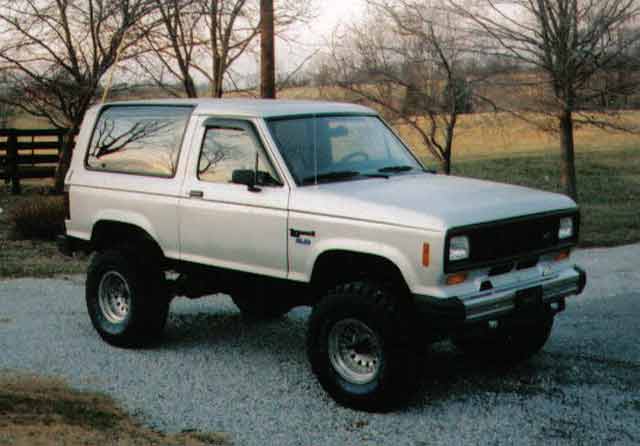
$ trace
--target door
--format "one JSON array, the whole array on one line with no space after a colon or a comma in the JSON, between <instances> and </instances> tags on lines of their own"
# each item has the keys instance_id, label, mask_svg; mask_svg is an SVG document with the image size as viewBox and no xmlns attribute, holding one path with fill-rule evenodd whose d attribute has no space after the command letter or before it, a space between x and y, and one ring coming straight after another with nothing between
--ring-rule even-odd
<instances>
[{"instance_id":1,"label":"door","mask_svg":"<svg viewBox=\"0 0 640 446\"><path fill-rule=\"evenodd\" d=\"M286 278L288 269L287 252L287 213L289 189L281 179L267 153L254 124L248 120L203 118L194 140L194 144L186 173L179 210L180 220L181 259L193 262L275 277Z\"/></svg>"}]
</instances>

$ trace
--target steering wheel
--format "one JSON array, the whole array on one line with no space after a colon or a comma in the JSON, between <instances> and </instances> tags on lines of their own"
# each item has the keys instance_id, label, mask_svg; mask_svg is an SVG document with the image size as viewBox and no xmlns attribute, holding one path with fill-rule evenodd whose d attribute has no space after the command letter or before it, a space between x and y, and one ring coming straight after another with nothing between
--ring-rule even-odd
<instances>
[{"instance_id":1,"label":"steering wheel","mask_svg":"<svg viewBox=\"0 0 640 446\"><path fill-rule=\"evenodd\" d=\"M370 157L367 153L362 151L358 151L345 156L338 161L341 163L346 163L352 161L356 158L361 157L363 162L364 161L369 161Z\"/></svg>"}]
</instances>

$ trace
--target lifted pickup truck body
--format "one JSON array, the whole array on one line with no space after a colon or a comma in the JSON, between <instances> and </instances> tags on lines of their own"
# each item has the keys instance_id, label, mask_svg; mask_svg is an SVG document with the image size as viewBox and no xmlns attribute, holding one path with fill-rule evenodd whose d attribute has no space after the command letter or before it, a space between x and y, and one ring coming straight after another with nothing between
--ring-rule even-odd
<instances>
[{"instance_id":1,"label":"lifted pickup truck body","mask_svg":"<svg viewBox=\"0 0 640 446\"><path fill-rule=\"evenodd\" d=\"M319 353L310 353L311 362L324 387L339 401L359 408L383 407L391 396L378 389L386 379L380 363L386 346L385 329L360 319L357 310L335 320L336 295L343 295L343 302L365 300L368 294L382 294L406 321L418 314L432 326L433 339L452 335L465 346L478 328L494 327L501 321L525 320L529 310L549 328L555 313L565 309L565 297L582 292L587 275L570 262L570 253L578 239L579 214L575 202L564 196L515 186L430 174L373 110L356 105L298 101L180 100L116 103L95 107L86 114L66 182L70 208L61 248L66 251L79 246L102 253L119 248L137 256L154 277L168 269L180 273L178 280L160 280L163 294L197 296L226 291L248 313L280 314L297 305L315 305L309 337L326 337L326 342L310 340L310 350L328 350L324 361ZM122 345L136 343L126 328L114 326L130 323L135 287L119 269L120 262L112 259L104 269L96 264L95 291L88 290L88 303L94 325L107 341ZM352 330L351 338L364 337L369 348L339 343ZM121 292L120 299L105 297L112 281ZM101 327L101 313L110 325Z\"/></svg>"}]
</instances>

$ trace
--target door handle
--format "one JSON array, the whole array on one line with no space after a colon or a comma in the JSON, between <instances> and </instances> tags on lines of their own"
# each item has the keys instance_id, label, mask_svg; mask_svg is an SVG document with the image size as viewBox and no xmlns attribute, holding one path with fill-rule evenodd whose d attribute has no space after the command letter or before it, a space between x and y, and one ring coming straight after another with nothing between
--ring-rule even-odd
<instances>
[{"instance_id":1,"label":"door handle","mask_svg":"<svg viewBox=\"0 0 640 446\"><path fill-rule=\"evenodd\" d=\"M204 196L204 195L203 191L195 190L191 190L189 193L189 197L192 198L203 198Z\"/></svg>"}]
</instances>

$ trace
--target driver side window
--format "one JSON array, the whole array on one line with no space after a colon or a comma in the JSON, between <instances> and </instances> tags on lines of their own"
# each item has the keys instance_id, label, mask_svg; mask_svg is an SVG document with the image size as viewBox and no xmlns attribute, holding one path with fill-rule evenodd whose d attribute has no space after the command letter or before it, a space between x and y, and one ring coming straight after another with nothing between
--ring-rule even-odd
<instances>
[{"instance_id":1,"label":"driver side window","mask_svg":"<svg viewBox=\"0 0 640 446\"><path fill-rule=\"evenodd\" d=\"M268 159L258 138L248 124L240 125L212 125L207 127L202 145L199 159L197 177L202 181L217 183L232 183L234 171L255 171L256 154L258 158L258 184L265 185L275 185L280 184L276 172Z\"/></svg>"}]
</instances>

